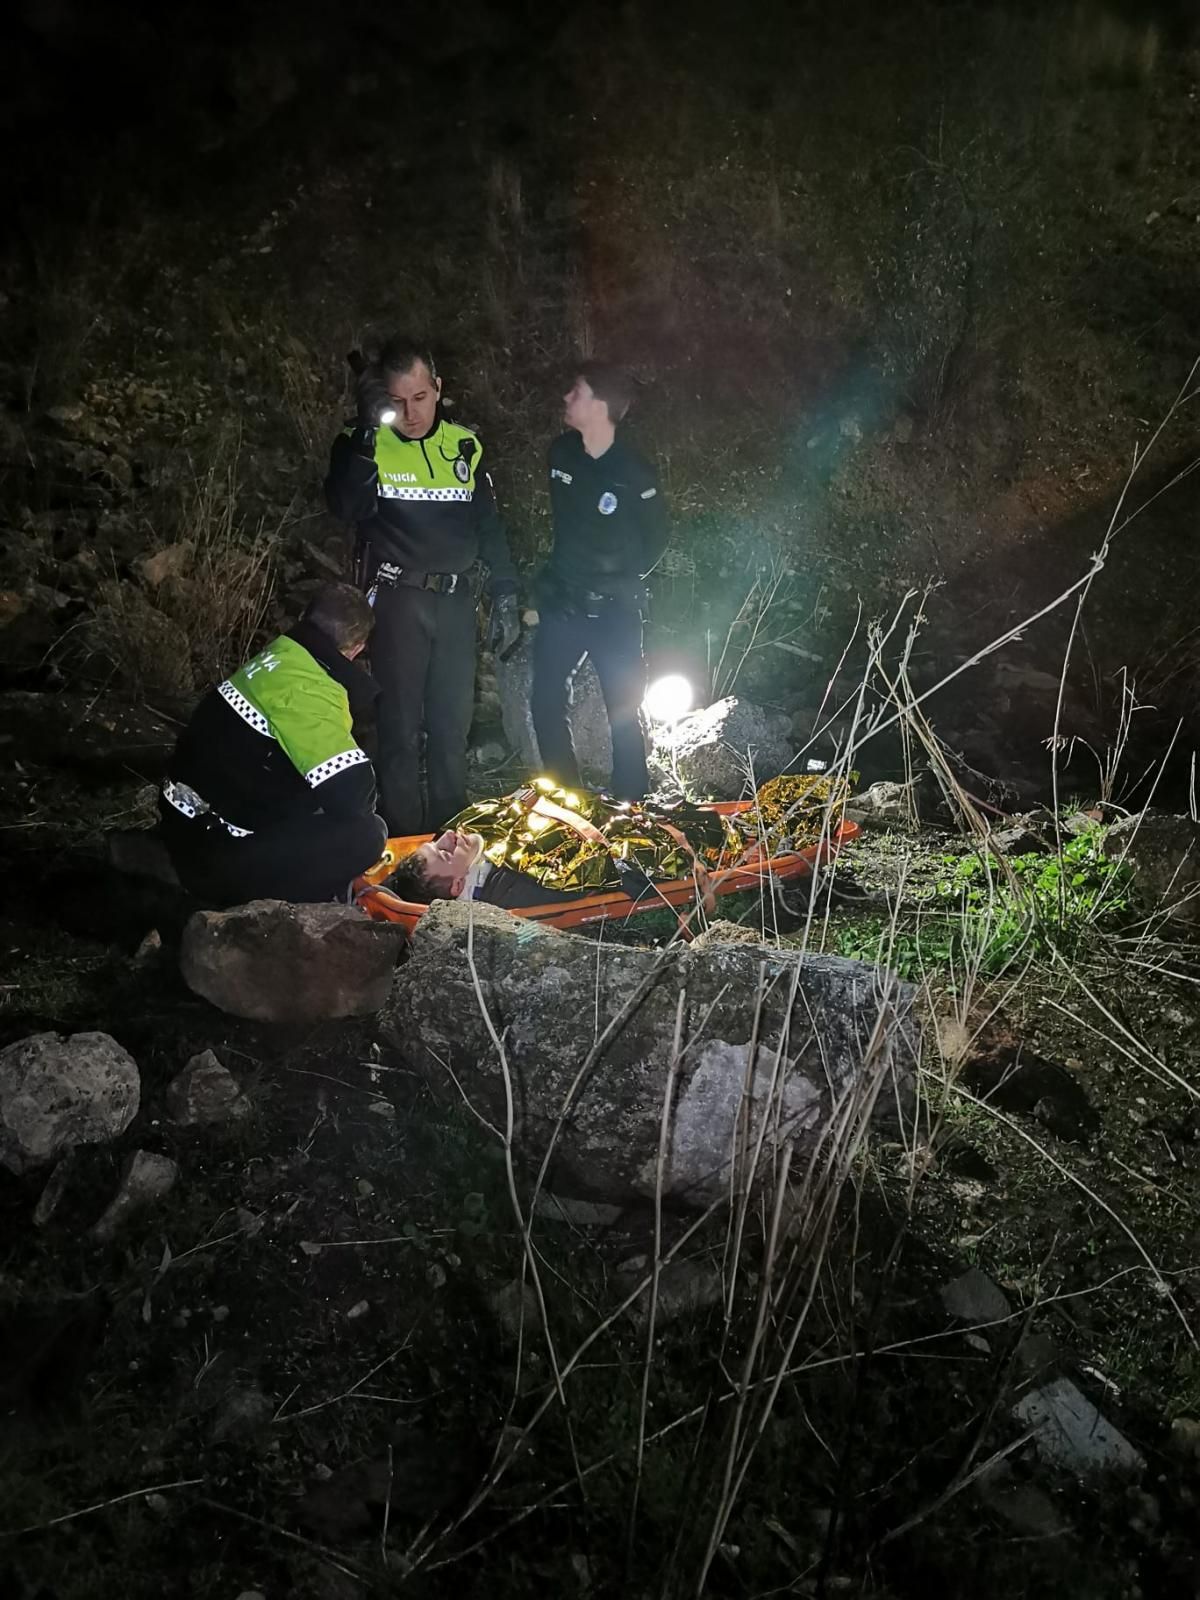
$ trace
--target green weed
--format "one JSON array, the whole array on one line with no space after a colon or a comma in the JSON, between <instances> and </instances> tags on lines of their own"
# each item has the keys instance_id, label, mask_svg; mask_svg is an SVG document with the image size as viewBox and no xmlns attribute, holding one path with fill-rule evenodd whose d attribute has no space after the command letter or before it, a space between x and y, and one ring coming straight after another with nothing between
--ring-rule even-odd
<instances>
[{"instance_id":1,"label":"green weed","mask_svg":"<svg viewBox=\"0 0 1200 1600\"><path fill-rule=\"evenodd\" d=\"M989 974L1001 973L1018 960L1076 954L1092 932L1117 921L1128 906L1124 891L1129 869L1104 857L1104 829L1098 825L1065 841L1060 852L1048 855L1034 852L1001 859L988 853L941 856L937 876L915 890L919 909L890 920L881 916L858 919L835 930L834 947L839 954L854 959L883 962L906 978L917 979L929 970L972 967Z\"/></svg>"}]
</instances>

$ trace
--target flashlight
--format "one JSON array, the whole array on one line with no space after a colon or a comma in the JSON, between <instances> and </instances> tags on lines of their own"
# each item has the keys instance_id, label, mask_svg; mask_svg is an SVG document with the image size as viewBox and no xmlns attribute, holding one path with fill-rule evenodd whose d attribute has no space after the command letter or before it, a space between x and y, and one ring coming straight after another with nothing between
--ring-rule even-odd
<instances>
[{"instance_id":1,"label":"flashlight","mask_svg":"<svg viewBox=\"0 0 1200 1600\"><path fill-rule=\"evenodd\" d=\"M370 371L370 364L362 352L356 349L347 353L347 362L356 379L360 379ZM397 412L394 406L386 403L376 412L376 426L391 426L396 420Z\"/></svg>"},{"instance_id":2,"label":"flashlight","mask_svg":"<svg viewBox=\"0 0 1200 1600\"><path fill-rule=\"evenodd\" d=\"M676 722L687 714L693 703L693 690L689 681L680 674L669 674L658 679L649 686L643 704L648 718L654 723L667 724Z\"/></svg>"}]
</instances>

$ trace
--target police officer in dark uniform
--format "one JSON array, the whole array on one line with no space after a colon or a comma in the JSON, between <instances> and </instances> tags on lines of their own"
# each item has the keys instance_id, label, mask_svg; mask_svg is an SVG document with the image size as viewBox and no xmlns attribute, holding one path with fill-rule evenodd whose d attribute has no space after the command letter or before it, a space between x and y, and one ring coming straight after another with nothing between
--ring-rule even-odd
<instances>
[{"instance_id":1,"label":"police officer in dark uniform","mask_svg":"<svg viewBox=\"0 0 1200 1600\"><path fill-rule=\"evenodd\" d=\"M488 646L507 654L520 635L516 576L477 435L443 416L441 382L428 349L408 339L392 338L359 377L356 418L334 442L325 496L333 515L358 525L360 580L374 604L376 623L371 644L372 672L381 689L377 718L382 809L392 835L429 831L462 809L466 801L466 747L473 712L480 559L486 566L492 609ZM420 783L421 732L425 732L425 796Z\"/></svg>"},{"instance_id":2,"label":"police officer in dark uniform","mask_svg":"<svg viewBox=\"0 0 1200 1600\"><path fill-rule=\"evenodd\" d=\"M642 642L645 579L662 555L668 535L666 510L654 467L616 433L632 399L632 386L626 373L604 362L581 362L564 401L567 431L549 447L549 471L554 540L551 557L538 582L539 625L534 641L532 715L544 772L569 789L581 783L567 716L570 677L587 655L592 659L604 695L612 734L613 766L610 790L621 800L644 796L648 783L641 705L647 684Z\"/></svg>"}]
</instances>

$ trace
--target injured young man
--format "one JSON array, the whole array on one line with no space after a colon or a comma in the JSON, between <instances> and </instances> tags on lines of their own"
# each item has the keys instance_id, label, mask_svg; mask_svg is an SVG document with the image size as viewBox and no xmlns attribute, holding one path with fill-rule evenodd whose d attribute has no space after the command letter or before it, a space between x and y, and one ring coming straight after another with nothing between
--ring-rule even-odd
<instances>
[{"instance_id":1,"label":"injured young man","mask_svg":"<svg viewBox=\"0 0 1200 1600\"><path fill-rule=\"evenodd\" d=\"M591 895L620 891L637 900L654 892L654 884L705 875L747 861L753 855L801 848L819 838L826 812L843 801L847 785L830 777L798 776L777 778L762 786L752 807L733 816L695 805L658 806L650 802L619 802L601 794L561 789L543 778L530 788L467 807L443 832L401 859L385 886L403 900L427 904L437 899L473 899L508 909L577 901Z\"/></svg>"}]
</instances>

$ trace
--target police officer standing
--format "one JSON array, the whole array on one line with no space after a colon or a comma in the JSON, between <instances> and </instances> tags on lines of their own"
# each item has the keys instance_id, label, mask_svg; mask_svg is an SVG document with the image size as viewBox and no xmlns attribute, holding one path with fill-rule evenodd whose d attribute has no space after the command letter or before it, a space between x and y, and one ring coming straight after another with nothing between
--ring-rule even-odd
<instances>
[{"instance_id":1,"label":"police officer standing","mask_svg":"<svg viewBox=\"0 0 1200 1600\"><path fill-rule=\"evenodd\" d=\"M411 340L397 337L386 342L375 365L363 368L358 381L356 418L334 442L325 496L333 515L358 525L360 581L374 604L376 623L371 644L372 673L382 688L377 716L382 807L391 834L427 832L461 810L466 801L466 750L474 703L478 561L485 563L493 611L487 646L506 654L520 635L516 576L477 435L445 418L441 404L442 383L429 350ZM422 796L420 765L422 731L425 735L426 793Z\"/></svg>"},{"instance_id":2,"label":"police officer standing","mask_svg":"<svg viewBox=\"0 0 1200 1600\"><path fill-rule=\"evenodd\" d=\"M538 584L539 625L534 641L532 715L544 771L568 789L579 786L580 777L567 717L570 678L586 655L591 658L602 688L610 724L613 754L612 793L623 800L643 797L648 784L641 706L647 684L642 638L646 577L662 555L668 534L666 510L654 467L616 434L632 399L632 383L621 369L599 361L581 362L564 401L567 432L555 440L548 453L553 530L553 551Z\"/></svg>"}]
</instances>

